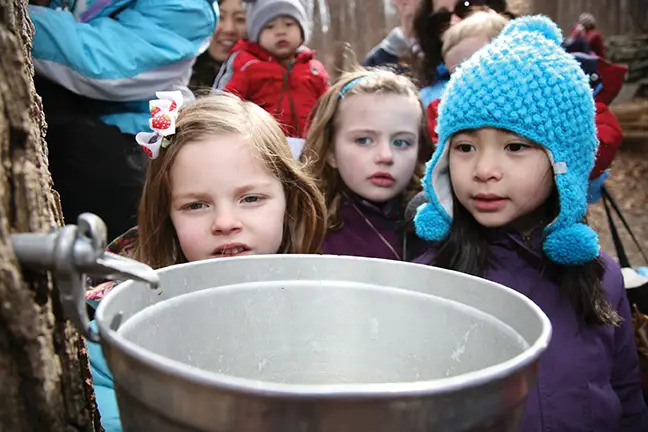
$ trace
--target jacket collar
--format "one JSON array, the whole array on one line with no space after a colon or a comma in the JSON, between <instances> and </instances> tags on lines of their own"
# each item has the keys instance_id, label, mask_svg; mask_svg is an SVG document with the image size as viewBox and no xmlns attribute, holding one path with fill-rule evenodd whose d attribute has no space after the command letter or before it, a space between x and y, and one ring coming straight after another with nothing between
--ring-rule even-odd
<instances>
[{"instance_id":1,"label":"jacket collar","mask_svg":"<svg viewBox=\"0 0 648 432\"><path fill-rule=\"evenodd\" d=\"M402 202L400 196L384 203L375 203L365 199L356 194L346 190L344 193L344 200L357 206L362 212L375 214L381 216L394 223L399 223L402 219L402 210L401 206Z\"/></svg>"},{"instance_id":2,"label":"jacket collar","mask_svg":"<svg viewBox=\"0 0 648 432\"><path fill-rule=\"evenodd\" d=\"M520 252L524 255L535 260L546 260L543 250L544 234L544 225L540 224L534 228L527 234L522 234L511 230L507 228L497 228L489 229L486 236L488 243L493 246L501 246L507 249Z\"/></svg>"},{"instance_id":3,"label":"jacket collar","mask_svg":"<svg viewBox=\"0 0 648 432\"><path fill-rule=\"evenodd\" d=\"M271 54L257 43L247 40L239 40L233 48L232 52L243 50L247 52L262 61L280 63ZM305 63L313 59L316 52L302 45L297 50L295 59L295 63Z\"/></svg>"}]
</instances>

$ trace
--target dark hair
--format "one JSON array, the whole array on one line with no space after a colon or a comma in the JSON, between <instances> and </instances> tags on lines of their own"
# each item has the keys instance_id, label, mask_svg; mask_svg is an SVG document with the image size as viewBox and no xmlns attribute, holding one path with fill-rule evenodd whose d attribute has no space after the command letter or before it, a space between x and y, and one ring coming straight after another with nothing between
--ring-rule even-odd
<instances>
[{"instance_id":1,"label":"dark hair","mask_svg":"<svg viewBox=\"0 0 648 432\"><path fill-rule=\"evenodd\" d=\"M579 318L587 325L618 325L622 319L606 299L602 284L604 269L603 262L598 258L583 265L575 266L566 266L550 263L555 268L559 278L558 282L561 294L569 300ZM487 244L487 229L481 226L467 210L455 199L453 206L453 220L449 235L444 241L440 242L436 262L436 266L458 271L480 277L484 277L492 261ZM558 214L559 208L558 192L555 188L548 199L547 216L551 220Z\"/></svg>"},{"instance_id":2,"label":"dark hair","mask_svg":"<svg viewBox=\"0 0 648 432\"><path fill-rule=\"evenodd\" d=\"M490 9L498 13L502 14L507 11L507 0L456 0L453 13L463 19L465 19L473 10Z\"/></svg>"},{"instance_id":3,"label":"dark hair","mask_svg":"<svg viewBox=\"0 0 648 432\"><path fill-rule=\"evenodd\" d=\"M413 58L413 71L416 79L421 87L429 85L435 81L436 77L436 68L441 62L442 35L449 26L452 12L443 7L435 12L433 9L433 2L429 0L425 0L420 2L415 15L413 23L413 30L421 50L420 55Z\"/></svg>"}]
</instances>

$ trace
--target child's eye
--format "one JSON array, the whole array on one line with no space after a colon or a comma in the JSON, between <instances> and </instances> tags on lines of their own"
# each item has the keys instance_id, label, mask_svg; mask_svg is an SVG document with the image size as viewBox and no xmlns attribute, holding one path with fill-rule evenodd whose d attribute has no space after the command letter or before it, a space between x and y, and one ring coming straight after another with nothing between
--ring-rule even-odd
<instances>
[{"instance_id":1,"label":"child's eye","mask_svg":"<svg viewBox=\"0 0 648 432\"><path fill-rule=\"evenodd\" d=\"M360 138L356 138L355 141L358 144L365 145L371 143L371 139L368 137L358 137Z\"/></svg>"},{"instance_id":2,"label":"child's eye","mask_svg":"<svg viewBox=\"0 0 648 432\"><path fill-rule=\"evenodd\" d=\"M258 195L247 195L249 196L245 196L242 200L243 203L251 204L260 202L262 199L262 197Z\"/></svg>"},{"instance_id":3,"label":"child's eye","mask_svg":"<svg viewBox=\"0 0 648 432\"><path fill-rule=\"evenodd\" d=\"M203 203L199 202L193 202L183 206L182 209L187 210L199 210L204 208L207 206Z\"/></svg>"},{"instance_id":4,"label":"child's eye","mask_svg":"<svg viewBox=\"0 0 648 432\"><path fill-rule=\"evenodd\" d=\"M457 151L467 153L475 150L475 148L473 145L467 144L458 144L454 147Z\"/></svg>"},{"instance_id":5,"label":"child's eye","mask_svg":"<svg viewBox=\"0 0 648 432\"><path fill-rule=\"evenodd\" d=\"M505 149L512 152L517 152L521 151L530 147L529 145L522 143L511 143L506 146Z\"/></svg>"},{"instance_id":6,"label":"child's eye","mask_svg":"<svg viewBox=\"0 0 648 432\"><path fill-rule=\"evenodd\" d=\"M395 139L393 143L394 146L400 148L404 147L408 147L412 145L412 144L409 140L403 139Z\"/></svg>"}]
</instances>

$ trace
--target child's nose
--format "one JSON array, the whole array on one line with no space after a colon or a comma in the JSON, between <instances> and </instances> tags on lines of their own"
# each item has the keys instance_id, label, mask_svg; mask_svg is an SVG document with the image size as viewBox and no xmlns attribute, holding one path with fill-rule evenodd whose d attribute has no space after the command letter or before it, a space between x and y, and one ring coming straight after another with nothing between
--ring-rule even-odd
<instances>
[{"instance_id":1,"label":"child's nose","mask_svg":"<svg viewBox=\"0 0 648 432\"><path fill-rule=\"evenodd\" d=\"M215 211L214 216L212 221L211 230L212 234L229 234L233 232L237 231L241 229L241 224L240 220L237 216L233 209L219 209Z\"/></svg>"},{"instance_id":2,"label":"child's nose","mask_svg":"<svg viewBox=\"0 0 648 432\"><path fill-rule=\"evenodd\" d=\"M393 163L394 157L392 148L388 142L380 142L376 149L376 162L383 164L389 164Z\"/></svg>"},{"instance_id":3,"label":"child's nose","mask_svg":"<svg viewBox=\"0 0 648 432\"><path fill-rule=\"evenodd\" d=\"M484 151L478 155L475 167L475 177L482 181L499 180L502 175L502 170L500 161L497 155L494 152Z\"/></svg>"}]
</instances>

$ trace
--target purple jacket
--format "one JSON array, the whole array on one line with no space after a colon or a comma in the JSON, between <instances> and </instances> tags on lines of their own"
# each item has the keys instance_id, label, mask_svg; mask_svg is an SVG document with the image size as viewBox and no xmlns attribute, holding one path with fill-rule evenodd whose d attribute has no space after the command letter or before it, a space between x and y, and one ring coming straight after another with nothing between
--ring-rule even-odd
<instances>
[{"instance_id":1,"label":"purple jacket","mask_svg":"<svg viewBox=\"0 0 648 432\"><path fill-rule=\"evenodd\" d=\"M640 386L638 358L634 339L632 318L619 265L605 253L600 254L605 266L603 286L609 302L623 318L623 323L616 328L610 326L580 327L570 302L560 295L556 279L559 269L545 258L541 251L542 232L539 228L526 243L520 235L494 230L488 242L493 263L485 278L504 285L525 295L537 304L547 315L553 326L552 338L547 350L540 358L538 384L529 394L525 413L520 430L525 432L548 431L610 431L648 431L648 412L644 403ZM437 253L433 248L414 262L433 265Z\"/></svg>"},{"instance_id":2,"label":"purple jacket","mask_svg":"<svg viewBox=\"0 0 648 432\"><path fill-rule=\"evenodd\" d=\"M430 244L416 236L413 229L406 229L403 220L403 211L400 200L393 200L380 206L355 196L349 196L340 203L339 214L344 225L340 230L327 233L322 248L323 254L345 255L389 259L404 259L409 261L425 252ZM406 242L407 255L403 258L403 246ZM385 243L389 244L393 251Z\"/></svg>"}]
</instances>

